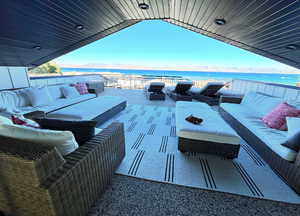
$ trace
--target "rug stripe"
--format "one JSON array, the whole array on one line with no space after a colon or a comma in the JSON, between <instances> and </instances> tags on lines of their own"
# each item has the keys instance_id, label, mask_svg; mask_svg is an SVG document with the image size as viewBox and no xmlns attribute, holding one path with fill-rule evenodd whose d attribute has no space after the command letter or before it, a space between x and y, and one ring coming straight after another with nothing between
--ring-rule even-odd
<instances>
[{"instance_id":1,"label":"rug stripe","mask_svg":"<svg viewBox=\"0 0 300 216\"><path fill-rule=\"evenodd\" d=\"M131 122L135 120L138 116L139 115L135 114L128 120Z\"/></svg>"},{"instance_id":2,"label":"rug stripe","mask_svg":"<svg viewBox=\"0 0 300 216\"><path fill-rule=\"evenodd\" d=\"M209 175L208 176L212 183L212 186L215 190L217 188L213 175L207 159L205 159L204 161L205 163L206 168L207 166L207 170Z\"/></svg>"},{"instance_id":3,"label":"rug stripe","mask_svg":"<svg viewBox=\"0 0 300 216\"><path fill-rule=\"evenodd\" d=\"M133 168L137 160L137 159L139 156L141 152L142 151L138 151L135 156L133 161L132 162L130 167L128 171L128 174L131 174Z\"/></svg>"},{"instance_id":4,"label":"rug stripe","mask_svg":"<svg viewBox=\"0 0 300 216\"><path fill-rule=\"evenodd\" d=\"M145 136L145 134L141 133L140 133L135 142L132 146L131 149L138 149L142 142Z\"/></svg>"},{"instance_id":5,"label":"rug stripe","mask_svg":"<svg viewBox=\"0 0 300 216\"><path fill-rule=\"evenodd\" d=\"M176 135L176 126L171 126L170 131L170 135L171 137L175 137Z\"/></svg>"},{"instance_id":6,"label":"rug stripe","mask_svg":"<svg viewBox=\"0 0 300 216\"><path fill-rule=\"evenodd\" d=\"M257 154L252 148L245 144L241 144L241 146L249 156L254 162L255 163L259 166L265 166L265 163L264 162Z\"/></svg>"},{"instance_id":7,"label":"rug stripe","mask_svg":"<svg viewBox=\"0 0 300 216\"><path fill-rule=\"evenodd\" d=\"M174 182L174 170L175 160L174 162L175 157L174 154L167 154L167 157L165 169L165 174L164 181L169 182Z\"/></svg>"},{"instance_id":8,"label":"rug stripe","mask_svg":"<svg viewBox=\"0 0 300 216\"><path fill-rule=\"evenodd\" d=\"M215 181L210 168L208 163L207 159L205 159L199 158L200 163L204 178L206 185L207 188L215 189L217 188L215 182Z\"/></svg>"},{"instance_id":9,"label":"rug stripe","mask_svg":"<svg viewBox=\"0 0 300 216\"><path fill-rule=\"evenodd\" d=\"M150 117L147 122L149 124L153 122L154 118L155 117L151 116Z\"/></svg>"},{"instance_id":10,"label":"rug stripe","mask_svg":"<svg viewBox=\"0 0 300 216\"><path fill-rule=\"evenodd\" d=\"M156 124L152 124L149 129L147 133L147 135L154 135L155 127L156 129Z\"/></svg>"},{"instance_id":11,"label":"rug stripe","mask_svg":"<svg viewBox=\"0 0 300 216\"><path fill-rule=\"evenodd\" d=\"M247 172L244 168L240 163L236 162L233 161L233 163L236 168L240 174L244 181L247 185L250 190L254 196L263 197L264 197L263 193L261 191L255 183L254 181Z\"/></svg>"},{"instance_id":12,"label":"rug stripe","mask_svg":"<svg viewBox=\"0 0 300 216\"><path fill-rule=\"evenodd\" d=\"M168 136L162 136L161 143L159 151L160 152L166 153L167 146L168 142Z\"/></svg>"},{"instance_id":13,"label":"rug stripe","mask_svg":"<svg viewBox=\"0 0 300 216\"><path fill-rule=\"evenodd\" d=\"M172 119L175 119L175 113L172 113Z\"/></svg>"},{"instance_id":14,"label":"rug stripe","mask_svg":"<svg viewBox=\"0 0 300 216\"><path fill-rule=\"evenodd\" d=\"M137 122L132 122L127 129L127 132L132 132L135 127L137 124Z\"/></svg>"},{"instance_id":15,"label":"rug stripe","mask_svg":"<svg viewBox=\"0 0 300 216\"><path fill-rule=\"evenodd\" d=\"M128 172L129 175L134 175L134 176L136 175L141 162L145 153L145 151L138 151L138 152L135 157Z\"/></svg>"},{"instance_id":16,"label":"rug stripe","mask_svg":"<svg viewBox=\"0 0 300 216\"><path fill-rule=\"evenodd\" d=\"M171 117L167 117L166 120L166 124L167 126L171 125Z\"/></svg>"}]
</instances>

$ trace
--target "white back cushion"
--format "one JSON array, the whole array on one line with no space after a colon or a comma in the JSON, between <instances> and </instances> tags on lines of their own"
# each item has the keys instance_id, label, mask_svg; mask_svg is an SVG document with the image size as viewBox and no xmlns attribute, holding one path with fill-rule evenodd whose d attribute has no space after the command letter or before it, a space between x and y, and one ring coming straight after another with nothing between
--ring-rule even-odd
<instances>
[{"instance_id":1,"label":"white back cushion","mask_svg":"<svg viewBox=\"0 0 300 216\"><path fill-rule=\"evenodd\" d=\"M253 109L257 111L263 116L265 115L274 109L279 104L284 102L285 101L281 98L274 97L270 96L257 92L248 92L250 93L246 93L241 103L241 104Z\"/></svg>"},{"instance_id":2,"label":"white back cushion","mask_svg":"<svg viewBox=\"0 0 300 216\"><path fill-rule=\"evenodd\" d=\"M75 87L67 86L63 86L61 89L63 94L65 98L75 98L80 96L80 94Z\"/></svg>"},{"instance_id":3,"label":"white back cushion","mask_svg":"<svg viewBox=\"0 0 300 216\"><path fill-rule=\"evenodd\" d=\"M48 88L49 92L53 99L55 99L62 98L63 96L61 89L61 87L64 85L55 85L53 86L48 86Z\"/></svg>"},{"instance_id":4,"label":"white back cushion","mask_svg":"<svg viewBox=\"0 0 300 216\"><path fill-rule=\"evenodd\" d=\"M62 155L68 154L72 152L78 148L78 145L71 131L59 131L51 130L39 129L23 126L11 124L0 123L0 135L3 136L17 139L27 141L32 143L32 145L47 144L53 146L55 146Z\"/></svg>"},{"instance_id":5,"label":"white back cushion","mask_svg":"<svg viewBox=\"0 0 300 216\"><path fill-rule=\"evenodd\" d=\"M300 118L292 117L286 117L287 122L288 134L288 138L290 138L294 136L294 135L300 131Z\"/></svg>"},{"instance_id":6,"label":"white back cushion","mask_svg":"<svg viewBox=\"0 0 300 216\"><path fill-rule=\"evenodd\" d=\"M0 111L7 111L11 112L16 109L18 102L18 98L17 94L13 91L4 91L0 92Z\"/></svg>"},{"instance_id":7,"label":"white back cushion","mask_svg":"<svg viewBox=\"0 0 300 216\"><path fill-rule=\"evenodd\" d=\"M35 107L43 106L48 105L53 101L53 98L51 97L47 86L43 86L45 87L39 87L41 88L36 87L34 88L30 88L26 89L26 93L29 98L30 101L32 106Z\"/></svg>"}]
</instances>

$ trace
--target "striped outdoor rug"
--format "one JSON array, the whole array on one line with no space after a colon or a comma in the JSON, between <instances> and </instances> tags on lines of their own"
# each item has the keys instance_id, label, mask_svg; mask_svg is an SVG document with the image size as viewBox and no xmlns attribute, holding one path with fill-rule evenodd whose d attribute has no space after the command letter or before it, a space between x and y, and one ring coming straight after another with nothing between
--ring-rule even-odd
<instances>
[{"instance_id":1,"label":"striped outdoor rug","mask_svg":"<svg viewBox=\"0 0 300 216\"><path fill-rule=\"evenodd\" d=\"M293 203L300 203L300 197L282 181L280 177L276 175L264 161L246 142L242 142L239 157L233 160L229 160L221 157L206 154L190 153L183 154L177 150L177 143L174 107L151 106L139 105L129 105L124 111L108 122L103 127L114 121L124 122L125 126L126 146L126 156L117 171L118 174L126 175L155 181L192 187L213 190L254 197Z\"/></svg>"}]
</instances>

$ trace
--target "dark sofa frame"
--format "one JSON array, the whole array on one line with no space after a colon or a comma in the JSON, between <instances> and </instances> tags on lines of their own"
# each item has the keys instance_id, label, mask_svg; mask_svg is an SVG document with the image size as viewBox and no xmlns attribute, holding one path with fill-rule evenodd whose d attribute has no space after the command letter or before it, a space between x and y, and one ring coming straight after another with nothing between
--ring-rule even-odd
<instances>
[{"instance_id":1,"label":"dark sofa frame","mask_svg":"<svg viewBox=\"0 0 300 216\"><path fill-rule=\"evenodd\" d=\"M229 123L232 128L235 129L238 134L250 145L254 148L257 152L270 166L273 170L285 180L287 184L291 186L299 195L300 193L300 154L299 152L294 162L290 162L282 158L278 155L270 148L258 137L236 119L230 114L220 107L219 111L224 120Z\"/></svg>"}]
</instances>

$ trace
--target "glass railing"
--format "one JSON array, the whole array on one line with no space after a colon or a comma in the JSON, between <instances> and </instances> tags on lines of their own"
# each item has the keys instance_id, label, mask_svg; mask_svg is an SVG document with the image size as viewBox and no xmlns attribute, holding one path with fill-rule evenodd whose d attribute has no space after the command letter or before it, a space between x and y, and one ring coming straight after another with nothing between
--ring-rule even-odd
<instances>
[{"instance_id":1,"label":"glass railing","mask_svg":"<svg viewBox=\"0 0 300 216\"><path fill-rule=\"evenodd\" d=\"M209 82L229 82L232 80L217 80L213 79L205 80L194 80L186 79L181 77L161 76L147 76L127 75L102 75L104 78L104 82L106 87L116 88L135 89L144 89L144 87L148 85L152 82L161 82L165 83L165 86L174 86L180 81L192 81L193 83L193 87L197 87L200 88L204 86Z\"/></svg>"}]
</instances>

